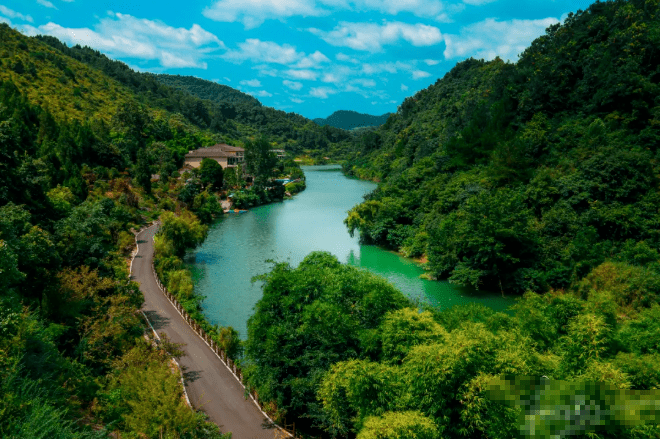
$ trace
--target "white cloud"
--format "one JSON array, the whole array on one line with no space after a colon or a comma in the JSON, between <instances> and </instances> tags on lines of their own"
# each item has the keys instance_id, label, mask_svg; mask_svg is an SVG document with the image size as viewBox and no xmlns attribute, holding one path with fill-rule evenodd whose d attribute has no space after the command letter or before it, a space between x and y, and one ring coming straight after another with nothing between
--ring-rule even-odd
<instances>
[{"instance_id":1,"label":"white cloud","mask_svg":"<svg viewBox=\"0 0 661 439\"><path fill-rule=\"evenodd\" d=\"M224 77L223 79L228 82L231 82L231 79L227 77Z\"/></svg>"},{"instance_id":2,"label":"white cloud","mask_svg":"<svg viewBox=\"0 0 661 439\"><path fill-rule=\"evenodd\" d=\"M244 80L240 81L240 84L243 85L251 87L261 87L261 83L260 81L256 79L251 79L253 80Z\"/></svg>"},{"instance_id":3,"label":"white cloud","mask_svg":"<svg viewBox=\"0 0 661 439\"><path fill-rule=\"evenodd\" d=\"M385 14L396 15L402 13L410 13L416 16L433 19L442 22L450 21L450 15L461 10L464 5L460 3L449 5L444 0L214 0L211 5L203 10L203 15L215 21L228 22L241 22L247 30L260 26L265 20L272 19L284 20L294 16L315 17L324 16L336 11L347 11L362 12L377 11ZM472 4L487 3L494 0L463 0L467 3Z\"/></svg>"},{"instance_id":4,"label":"white cloud","mask_svg":"<svg viewBox=\"0 0 661 439\"><path fill-rule=\"evenodd\" d=\"M396 62L384 62L371 64L367 63L363 64L361 69L363 74L368 75L383 73L385 72L393 74L397 73L399 71L410 71L415 67L411 64L398 61Z\"/></svg>"},{"instance_id":5,"label":"white cloud","mask_svg":"<svg viewBox=\"0 0 661 439\"><path fill-rule=\"evenodd\" d=\"M444 34L444 39L446 46L444 53L446 59L459 57L464 58L469 56L491 60L498 56L505 60L516 61L519 54L525 50L534 39L544 34L546 27L559 22L558 18L550 18L535 20L521 20L515 19L507 21L501 21L491 18L470 25L462 28L459 35Z\"/></svg>"},{"instance_id":6,"label":"white cloud","mask_svg":"<svg viewBox=\"0 0 661 439\"><path fill-rule=\"evenodd\" d=\"M356 68L351 66L335 64L324 69L321 79L323 82L337 84L341 83L346 82L351 78L361 75L361 72Z\"/></svg>"},{"instance_id":7,"label":"white cloud","mask_svg":"<svg viewBox=\"0 0 661 439\"><path fill-rule=\"evenodd\" d=\"M304 57L294 66L297 68L303 69L314 68L320 68L322 63L326 63L330 61L325 55L318 51L315 51L314 53Z\"/></svg>"},{"instance_id":8,"label":"white cloud","mask_svg":"<svg viewBox=\"0 0 661 439\"><path fill-rule=\"evenodd\" d=\"M57 7L51 2L47 0L37 0L37 3L48 8L57 9Z\"/></svg>"},{"instance_id":9,"label":"white cloud","mask_svg":"<svg viewBox=\"0 0 661 439\"><path fill-rule=\"evenodd\" d=\"M18 18L18 19L32 23L33 22L33 18L29 15L24 15L18 12L12 10L2 5L0 5L0 13L9 18Z\"/></svg>"},{"instance_id":10,"label":"white cloud","mask_svg":"<svg viewBox=\"0 0 661 439\"><path fill-rule=\"evenodd\" d=\"M203 15L208 18L216 21L225 22L242 22L247 30L261 25L267 19L283 19L294 16L319 16L327 14L329 12L317 7L314 0L219 0L203 10Z\"/></svg>"},{"instance_id":11,"label":"white cloud","mask_svg":"<svg viewBox=\"0 0 661 439\"><path fill-rule=\"evenodd\" d=\"M332 73L324 73L323 77L321 78L322 82L331 83L338 83L342 81L342 78L336 74Z\"/></svg>"},{"instance_id":12,"label":"white cloud","mask_svg":"<svg viewBox=\"0 0 661 439\"><path fill-rule=\"evenodd\" d=\"M300 70L290 69L284 72L283 72L285 76L290 78L302 80L310 80L315 81L318 77L318 73L314 71L310 70Z\"/></svg>"},{"instance_id":13,"label":"white cloud","mask_svg":"<svg viewBox=\"0 0 661 439\"><path fill-rule=\"evenodd\" d=\"M302 83L293 81L285 80L284 79L283 84L283 85L293 90L299 90L303 87Z\"/></svg>"},{"instance_id":14,"label":"white cloud","mask_svg":"<svg viewBox=\"0 0 661 439\"><path fill-rule=\"evenodd\" d=\"M431 73L424 71L420 70L416 70L412 72L411 71L412 77L412 79L416 80L418 79L425 78L431 76Z\"/></svg>"},{"instance_id":15,"label":"white cloud","mask_svg":"<svg viewBox=\"0 0 661 439\"><path fill-rule=\"evenodd\" d=\"M376 82L372 79L356 79L352 81L352 83L361 85L364 87L374 87L376 86Z\"/></svg>"},{"instance_id":16,"label":"white cloud","mask_svg":"<svg viewBox=\"0 0 661 439\"><path fill-rule=\"evenodd\" d=\"M490 3L495 1L497 0L463 0L464 3L471 5L481 5Z\"/></svg>"},{"instance_id":17,"label":"white cloud","mask_svg":"<svg viewBox=\"0 0 661 439\"><path fill-rule=\"evenodd\" d=\"M429 66L434 66L439 64L440 62L441 64L441 60L427 59L426 60L425 58L424 63Z\"/></svg>"},{"instance_id":18,"label":"white cloud","mask_svg":"<svg viewBox=\"0 0 661 439\"><path fill-rule=\"evenodd\" d=\"M295 103L301 104L301 103L305 102L305 101L299 98L290 97L290 100Z\"/></svg>"},{"instance_id":19,"label":"white cloud","mask_svg":"<svg viewBox=\"0 0 661 439\"><path fill-rule=\"evenodd\" d=\"M431 46L443 40L439 28L422 24L411 24L400 22L386 22L382 24L372 23L359 23L341 22L331 31L323 31L314 27L307 30L318 36L331 45L336 46L348 47L357 50L376 52L382 50L382 45L396 44L402 39L415 46Z\"/></svg>"},{"instance_id":20,"label":"white cloud","mask_svg":"<svg viewBox=\"0 0 661 439\"><path fill-rule=\"evenodd\" d=\"M401 84L401 89L402 91L406 91L410 88L404 84Z\"/></svg>"},{"instance_id":21,"label":"white cloud","mask_svg":"<svg viewBox=\"0 0 661 439\"><path fill-rule=\"evenodd\" d=\"M331 60L319 51L307 55L303 52L298 52L295 47L287 44L281 45L271 41L264 41L257 39L248 39L244 42L238 44L238 49L228 51L219 57L234 63L241 63L247 60L258 64L252 67L259 71L261 75L274 77L281 76L287 78L311 80L316 80L319 75L313 69L320 69ZM289 67L284 73L272 68L271 64L285 65Z\"/></svg>"},{"instance_id":22,"label":"white cloud","mask_svg":"<svg viewBox=\"0 0 661 439\"><path fill-rule=\"evenodd\" d=\"M263 76L277 77L279 74L278 70L275 69L266 64L260 64L262 65L257 65L252 67L253 69L258 70L259 74Z\"/></svg>"},{"instance_id":23,"label":"white cloud","mask_svg":"<svg viewBox=\"0 0 661 439\"><path fill-rule=\"evenodd\" d=\"M225 46L215 35L195 24L189 29L171 27L161 22L138 18L120 13L109 13L109 17L100 20L93 30L88 28L66 28L55 23L50 22L37 28L25 29L28 34L40 33L54 36L71 44L78 44L91 47L106 53L113 57L127 57L148 60L158 60L163 67L193 67L206 69L207 65L203 60L209 53Z\"/></svg>"},{"instance_id":24,"label":"white cloud","mask_svg":"<svg viewBox=\"0 0 661 439\"><path fill-rule=\"evenodd\" d=\"M338 90L332 88L326 87L314 87L310 89L310 91L309 96L318 98L325 99L330 95L338 93Z\"/></svg>"},{"instance_id":25,"label":"white cloud","mask_svg":"<svg viewBox=\"0 0 661 439\"><path fill-rule=\"evenodd\" d=\"M361 62L360 61L354 58L342 53L337 53L339 54L336 54L335 58L340 61L347 62L355 64L359 64Z\"/></svg>"},{"instance_id":26,"label":"white cloud","mask_svg":"<svg viewBox=\"0 0 661 439\"><path fill-rule=\"evenodd\" d=\"M269 41L262 41L258 39L247 39L246 41L238 44L240 50L231 50L225 53L222 57L227 60L233 62L240 63L246 60L250 60L254 62L284 64L292 64L302 59L306 54L296 51L295 47L286 44L282 45Z\"/></svg>"},{"instance_id":27,"label":"white cloud","mask_svg":"<svg viewBox=\"0 0 661 439\"><path fill-rule=\"evenodd\" d=\"M256 97L270 97L274 96L270 93L264 90L258 90L260 91L251 92L253 91L246 92L246 93Z\"/></svg>"}]
</instances>

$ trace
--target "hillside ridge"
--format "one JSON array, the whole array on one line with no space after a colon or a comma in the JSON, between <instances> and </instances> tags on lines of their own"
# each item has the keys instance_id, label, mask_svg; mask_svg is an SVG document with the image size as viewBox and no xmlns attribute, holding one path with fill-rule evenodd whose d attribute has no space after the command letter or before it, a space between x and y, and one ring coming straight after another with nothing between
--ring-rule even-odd
<instances>
[{"instance_id":1,"label":"hillside ridge","mask_svg":"<svg viewBox=\"0 0 661 439\"><path fill-rule=\"evenodd\" d=\"M312 120L320 126L329 125L338 128L349 130L365 127L379 126L386 122L391 113L386 113L382 115L378 116L361 113L351 110L340 110L336 111L326 118L316 118Z\"/></svg>"}]
</instances>

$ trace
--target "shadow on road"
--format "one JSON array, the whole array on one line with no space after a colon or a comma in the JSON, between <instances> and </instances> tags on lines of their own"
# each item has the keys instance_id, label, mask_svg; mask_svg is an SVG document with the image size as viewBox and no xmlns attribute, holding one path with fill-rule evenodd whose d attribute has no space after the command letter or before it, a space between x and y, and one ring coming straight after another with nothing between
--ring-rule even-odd
<instances>
[{"instance_id":1,"label":"shadow on road","mask_svg":"<svg viewBox=\"0 0 661 439\"><path fill-rule=\"evenodd\" d=\"M143 311L149 320L152 324L153 328L158 332L159 330L163 329L169 325L170 319L166 317L161 316L155 311Z\"/></svg>"},{"instance_id":2,"label":"shadow on road","mask_svg":"<svg viewBox=\"0 0 661 439\"><path fill-rule=\"evenodd\" d=\"M201 377L201 371L193 370L195 371L190 371L186 370L186 368L182 366L183 371L184 369L183 375L187 383L190 383L195 381Z\"/></svg>"}]
</instances>

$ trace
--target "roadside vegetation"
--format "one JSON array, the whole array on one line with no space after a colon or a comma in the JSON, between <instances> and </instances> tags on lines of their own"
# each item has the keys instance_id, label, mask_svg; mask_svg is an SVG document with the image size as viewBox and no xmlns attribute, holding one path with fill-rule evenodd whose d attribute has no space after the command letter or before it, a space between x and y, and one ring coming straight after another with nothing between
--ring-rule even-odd
<instances>
[{"instance_id":1,"label":"roadside vegetation","mask_svg":"<svg viewBox=\"0 0 661 439\"><path fill-rule=\"evenodd\" d=\"M185 251L203 240L208 225L222 213L217 195L226 182L219 167L208 163L183 178L178 171L188 150L222 141L222 135L210 129L203 130L182 116L139 101L132 91L101 72L63 54L37 38L26 38L3 23L0 27L1 76L0 89L0 436L15 438L100 438L114 432L124 438L223 438L216 425L206 422L204 414L192 411L184 402L178 371L170 364L171 346L154 344L139 309L143 301L137 285L129 280L129 262L135 246L134 232L160 217L164 227L157 238L158 268L168 285L192 314L199 317L199 298L194 296L190 273L180 261ZM236 333L230 328L207 328L230 355L239 355Z\"/></svg>"},{"instance_id":2,"label":"roadside vegetation","mask_svg":"<svg viewBox=\"0 0 661 439\"><path fill-rule=\"evenodd\" d=\"M10 82L0 84L0 150L2 173L0 188L0 432L3 437L83 438L106 437L109 432L120 432L123 437L223 438L215 425L207 423L203 414L194 412L184 403L178 372L170 366L170 354L162 347L146 341L145 322L138 310L144 300L136 284L130 281L128 260L135 245L134 230L157 218L163 205L193 217L175 197L175 180L155 183L141 177L145 150L138 149L136 162L131 163L131 150L142 141L152 146L159 141L142 140L149 129L143 131L117 118L112 132L101 125L57 121L47 110L29 103ZM116 171L119 163L131 166L125 171Z\"/></svg>"}]
</instances>

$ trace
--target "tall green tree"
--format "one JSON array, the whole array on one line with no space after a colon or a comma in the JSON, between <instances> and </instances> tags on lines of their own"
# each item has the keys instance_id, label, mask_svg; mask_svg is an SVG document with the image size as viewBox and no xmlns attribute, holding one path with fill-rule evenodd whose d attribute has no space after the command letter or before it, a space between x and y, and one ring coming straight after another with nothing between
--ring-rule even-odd
<instances>
[{"instance_id":1,"label":"tall green tree","mask_svg":"<svg viewBox=\"0 0 661 439\"><path fill-rule=\"evenodd\" d=\"M215 190L220 190L223 186L223 168L217 161L209 158L203 158L199 168L199 176L202 183L205 187L210 186Z\"/></svg>"},{"instance_id":2,"label":"tall green tree","mask_svg":"<svg viewBox=\"0 0 661 439\"><path fill-rule=\"evenodd\" d=\"M274 169L277 164L277 157L271 150L272 148L268 141L265 137L261 137L254 141L247 141L245 144L245 156L247 172L253 176L255 186L260 189L264 189L267 185L267 182L274 177Z\"/></svg>"},{"instance_id":3,"label":"tall green tree","mask_svg":"<svg viewBox=\"0 0 661 439\"><path fill-rule=\"evenodd\" d=\"M135 177L138 184L142 187L146 194L151 194L151 171L147 154L144 149L140 149L137 154L137 161L135 167Z\"/></svg>"}]
</instances>

